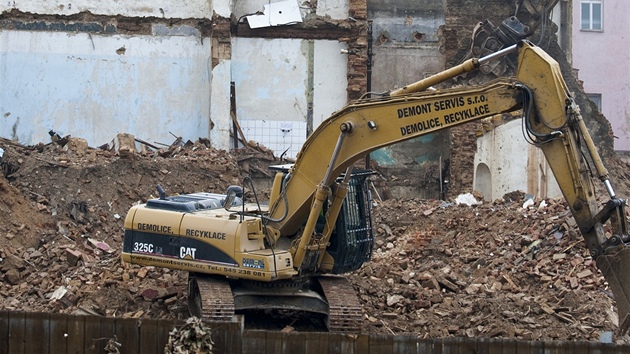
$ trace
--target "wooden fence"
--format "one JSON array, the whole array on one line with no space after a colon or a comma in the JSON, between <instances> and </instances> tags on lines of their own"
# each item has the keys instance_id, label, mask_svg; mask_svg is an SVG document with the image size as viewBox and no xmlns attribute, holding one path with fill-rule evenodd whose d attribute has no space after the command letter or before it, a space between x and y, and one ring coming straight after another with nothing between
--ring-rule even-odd
<instances>
[{"instance_id":1,"label":"wooden fence","mask_svg":"<svg viewBox=\"0 0 630 354\"><path fill-rule=\"evenodd\" d=\"M350 335L334 333L306 332L285 333L259 330L244 330L240 321L225 323L208 323L209 327L213 328L214 353L247 354L400 354L416 353L421 354L613 354L630 353L630 345L618 345L593 342L567 342L559 341L549 342L521 341L509 339L460 338L422 339L412 336L374 335ZM0 311L0 353L20 354L25 353L57 354L108 353L105 348L110 339L120 344L120 353L141 354L163 353L170 331L185 322L178 321L143 319L128 319L41 313L35 313Z\"/></svg>"}]
</instances>

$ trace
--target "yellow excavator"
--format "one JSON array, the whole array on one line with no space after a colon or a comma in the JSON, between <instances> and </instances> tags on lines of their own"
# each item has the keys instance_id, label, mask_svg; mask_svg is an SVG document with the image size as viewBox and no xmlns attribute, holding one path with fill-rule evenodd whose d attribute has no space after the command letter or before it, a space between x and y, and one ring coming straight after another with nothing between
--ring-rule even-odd
<instances>
[{"instance_id":1,"label":"yellow excavator","mask_svg":"<svg viewBox=\"0 0 630 354\"><path fill-rule=\"evenodd\" d=\"M357 269L370 259L374 243L370 214L370 200L366 182L369 172L354 169L355 163L374 150L409 139L506 112L522 111L524 125L528 138L543 151L568 204L591 255L610 286L616 300L620 329L625 332L630 325L630 283L627 270L630 266L629 238L624 210L627 201L617 197L609 180L609 176L562 76L558 63L539 47L527 41L519 42L482 58L473 58L455 67L404 87L380 95L353 101L324 121L306 141L293 164L289 166L278 166L268 203L244 203L242 187L231 187L225 194L199 193L169 196L159 187L160 196L130 209L125 220L122 259L129 263L189 271L188 299L191 314L214 320L228 320L237 312L258 309L304 310L324 314L330 331L356 331L362 321L360 304L350 284L340 275ZM506 55L518 56L515 77L497 79L484 85L440 90L426 89ZM593 174L603 183L610 199L602 206L596 200Z\"/></svg>"}]
</instances>

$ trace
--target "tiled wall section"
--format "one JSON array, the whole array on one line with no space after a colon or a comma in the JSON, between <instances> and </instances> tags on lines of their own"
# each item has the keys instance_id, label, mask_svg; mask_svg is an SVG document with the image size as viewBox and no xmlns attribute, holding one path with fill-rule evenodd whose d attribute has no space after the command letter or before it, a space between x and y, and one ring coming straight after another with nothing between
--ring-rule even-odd
<instances>
[{"instance_id":1,"label":"tiled wall section","mask_svg":"<svg viewBox=\"0 0 630 354\"><path fill-rule=\"evenodd\" d=\"M239 122L245 136L248 141L253 140L274 151L274 155L278 157L286 150L288 150L283 157L295 158L301 147L306 140L306 122L292 121L245 120L244 120Z\"/></svg>"}]
</instances>

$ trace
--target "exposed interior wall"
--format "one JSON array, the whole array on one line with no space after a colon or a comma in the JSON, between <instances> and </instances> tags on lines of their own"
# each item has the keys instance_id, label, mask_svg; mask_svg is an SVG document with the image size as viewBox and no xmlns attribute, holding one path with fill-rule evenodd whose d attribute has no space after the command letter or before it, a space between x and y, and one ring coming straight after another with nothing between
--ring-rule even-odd
<instances>
[{"instance_id":1,"label":"exposed interior wall","mask_svg":"<svg viewBox=\"0 0 630 354\"><path fill-rule=\"evenodd\" d=\"M525 192L539 198L551 197L556 199L563 196L557 184L541 150L534 146L527 143L523 137L521 120L517 119L494 127L477 139L477 148L474 159L475 171L473 185L475 190L481 193L485 200L492 201L500 198L507 193L518 190Z\"/></svg>"},{"instance_id":2,"label":"exposed interior wall","mask_svg":"<svg viewBox=\"0 0 630 354\"><path fill-rule=\"evenodd\" d=\"M0 135L24 144L33 144L49 141L48 131L52 129L60 134L84 138L94 147L109 142L119 132L131 133L146 141L171 144L177 135L188 139L208 135L211 128L210 111L210 85L211 79L209 63L211 48L208 31L211 1L192 1L184 7L173 1L162 2L158 5L152 2L82 1L70 4L54 4L44 1L14 2L1 3L0 9L0 80L3 84L0 88Z\"/></svg>"},{"instance_id":3,"label":"exposed interior wall","mask_svg":"<svg viewBox=\"0 0 630 354\"><path fill-rule=\"evenodd\" d=\"M347 103L346 56L341 51L346 49L346 45L337 41L325 40L311 40L295 38L270 40L262 38L235 38L233 42L232 69L232 76L236 89L236 114L246 138L262 144L271 149L278 155L286 151L284 156L295 157L307 137L307 127L315 128L324 119Z\"/></svg>"},{"instance_id":4,"label":"exposed interior wall","mask_svg":"<svg viewBox=\"0 0 630 354\"><path fill-rule=\"evenodd\" d=\"M171 135L190 137L209 133L209 91L210 75L207 61L210 50L210 41L194 35L178 35L158 34L133 36L59 32L2 30L0 34L0 80L3 84L0 93L0 110L1 114L0 135L27 144L49 141L48 131L52 129L63 135L68 134L86 139L94 147L108 142L118 133L129 132L146 141L170 144L176 139Z\"/></svg>"},{"instance_id":5,"label":"exposed interior wall","mask_svg":"<svg viewBox=\"0 0 630 354\"><path fill-rule=\"evenodd\" d=\"M389 1L368 1L369 16L373 23L373 45L372 91L383 92L403 86L445 69L445 58L439 51L438 31L444 23L443 5L441 0L412 1L404 0L391 0ZM428 198L440 198L441 182L448 179L448 171L450 143L450 133L446 130L377 150L371 154L371 165L379 171L387 182L387 189L380 193L387 197L402 198L413 196Z\"/></svg>"},{"instance_id":6,"label":"exposed interior wall","mask_svg":"<svg viewBox=\"0 0 630 354\"><path fill-rule=\"evenodd\" d=\"M26 13L44 15L61 15L68 16L83 13L89 13L97 15L116 16L140 18L147 17L183 19L184 18L208 18L212 16L213 0L187 0L184 7L181 1L173 0L165 0L158 3L151 0L138 0L130 1L108 0L81 0L64 3L44 0L39 0L17 1L12 0L0 2L0 12L6 12L15 10Z\"/></svg>"},{"instance_id":7,"label":"exposed interior wall","mask_svg":"<svg viewBox=\"0 0 630 354\"><path fill-rule=\"evenodd\" d=\"M294 157L309 132L331 113L365 91L365 1L338 0L297 2L303 22L258 29L250 29L245 15L262 11L269 2L260 0L217 2L203 0L185 3L168 1L157 4L153 2L85 1L62 5L41 1L3 3L0 7L0 98L0 135L28 145L48 141L48 130L85 138L92 147L108 142L119 132L131 133L146 141L170 144L177 135L188 141L207 136L215 147L225 149L235 147L235 134L231 117L230 84L235 81L238 104L237 119L242 120L246 132L252 120L265 123L277 121L278 139L263 139L254 133L250 138L272 146L278 156L285 150L287 133L298 138L289 142L291 149L285 156Z\"/></svg>"}]
</instances>

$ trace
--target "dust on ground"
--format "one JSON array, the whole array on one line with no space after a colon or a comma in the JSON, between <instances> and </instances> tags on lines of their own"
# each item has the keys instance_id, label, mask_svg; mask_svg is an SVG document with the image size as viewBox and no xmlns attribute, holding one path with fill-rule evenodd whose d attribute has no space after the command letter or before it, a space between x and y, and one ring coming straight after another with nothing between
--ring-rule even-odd
<instances>
[{"instance_id":1,"label":"dust on ground","mask_svg":"<svg viewBox=\"0 0 630 354\"><path fill-rule=\"evenodd\" d=\"M438 200L376 200L373 208L376 243L372 261L348 276L361 300L365 316L362 333L411 334L421 337L500 337L533 340L598 340L600 333L617 330L617 320L612 295L590 256L563 200L534 200L532 205L524 208L525 193L514 192L500 200L471 206ZM1 163L0 188L0 309L139 318L184 319L188 317L186 301L186 274L179 271L125 264L120 261L124 220L127 210L133 205L157 194L155 185L160 184L169 194L208 191L223 193L229 185L240 184L244 176L269 177L264 165L282 163L261 149L228 152L211 148L202 142L178 144L162 150L122 156L114 151L89 148L72 150L54 143L24 146L0 139L4 152ZM626 191L628 163L616 159L611 170L622 180L620 195ZM628 342L626 336L615 338L619 342Z\"/></svg>"}]
</instances>

